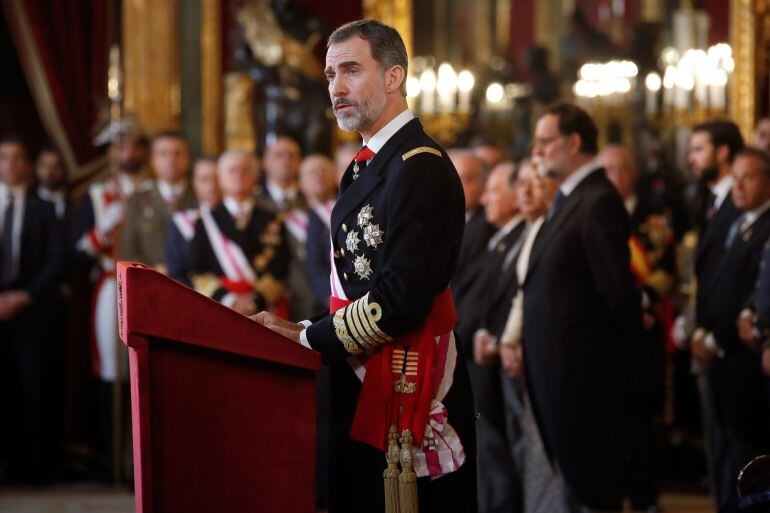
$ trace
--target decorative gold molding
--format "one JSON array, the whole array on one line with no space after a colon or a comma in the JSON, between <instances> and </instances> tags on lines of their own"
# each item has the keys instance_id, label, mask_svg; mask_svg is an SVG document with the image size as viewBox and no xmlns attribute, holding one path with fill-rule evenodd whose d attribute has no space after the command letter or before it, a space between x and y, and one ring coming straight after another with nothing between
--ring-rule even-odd
<instances>
[{"instance_id":1,"label":"decorative gold molding","mask_svg":"<svg viewBox=\"0 0 770 513\"><path fill-rule=\"evenodd\" d=\"M201 75L202 149L205 154L217 154L222 151L224 130L223 116L224 106L223 85L224 79L222 65L222 46L221 42L222 4L221 0L202 0L201 25Z\"/></svg>"},{"instance_id":2,"label":"decorative gold molding","mask_svg":"<svg viewBox=\"0 0 770 513\"><path fill-rule=\"evenodd\" d=\"M125 110L136 114L141 122L152 132L165 129L178 129L180 125L180 11L179 0L168 0L161 2L150 0L132 0L123 2L123 25L122 29L124 56L125 96L124 104Z\"/></svg>"},{"instance_id":3,"label":"decorative gold molding","mask_svg":"<svg viewBox=\"0 0 770 513\"><path fill-rule=\"evenodd\" d=\"M363 0L363 13L365 18L375 19L393 27L399 32L405 44L408 56L412 56L413 44L413 11L412 0Z\"/></svg>"},{"instance_id":4,"label":"decorative gold molding","mask_svg":"<svg viewBox=\"0 0 770 513\"><path fill-rule=\"evenodd\" d=\"M755 46L756 30L756 22L754 10L755 4L754 0L731 0L730 25L730 37L735 63L735 69L732 81L730 95L730 115L740 129L746 139L750 138L754 127L755 119L755 97L756 93L755 74L755 62L756 50Z\"/></svg>"}]
</instances>

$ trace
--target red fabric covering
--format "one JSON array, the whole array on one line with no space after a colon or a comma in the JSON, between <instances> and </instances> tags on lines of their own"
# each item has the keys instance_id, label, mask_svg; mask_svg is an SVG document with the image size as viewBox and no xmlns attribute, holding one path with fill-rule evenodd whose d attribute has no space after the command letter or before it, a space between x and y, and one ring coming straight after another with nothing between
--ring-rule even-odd
<instances>
[{"instance_id":1,"label":"red fabric covering","mask_svg":"<svg viewBox=\"0 0 770 513\"><path fill-rule=\"evenodd\" d=\"M421 443L428 420L431 404L440 382L440 375L434 372L439 357L435 337L449 332L454 328L457 318L450 290L446 290L435 299L431 312L423 326L391 343L382 346L368 357L365 363L366 374L362 386L351 431L351 438L385 451L389 427L394 424L398 426L399 432L407 428L411 430L416 446ZM394 382L401 374L392 372L391 363L396 348L409 348L408 352L416 352L418 356L417 376L407 376L406 381L414 385L415 392L404 394L394 391ZM349 301L332 296L330 300L330 313L348 305Z\"/></svg>"},{"instance_id":2,"label":"red fabric covering","mask_svg":"<svg viewBox=\"0 0 770 513\"><path fill-rule=\"evenodd\" d=\"M43 68L46 84L53 98L56 112L69 144L78 164L84 164L96 156L98 149L94 147L91 140L95 123L98 117L99 101L106 98L108 40L107 35L107 13L109 2L83 2L79 0L26 0L22 1L2 0L10 23L17 29L12 31L21 60L29 59L29 52L35 53ZM33 39L34 47L27 46L21 37L21 25L30 30ZM35 89L41 86L26 76L31 88ZM48 133L56 141L56 135Z\"/></svg>"},{"instance_id":3,"label":"red fabric covering","mask_svg":"<svg viewBox=\"0 0 770 513\"><path fill-rule=\"evenodd\" d=\"M320 355L288 340L147 267L121 262L118 267L119 315L121 337L129 348L134 443L136 510L141 513L175 511L189 512L242 511L313 512L315 501L315 372L320 366Z\"/></svg>"}]
</instances>

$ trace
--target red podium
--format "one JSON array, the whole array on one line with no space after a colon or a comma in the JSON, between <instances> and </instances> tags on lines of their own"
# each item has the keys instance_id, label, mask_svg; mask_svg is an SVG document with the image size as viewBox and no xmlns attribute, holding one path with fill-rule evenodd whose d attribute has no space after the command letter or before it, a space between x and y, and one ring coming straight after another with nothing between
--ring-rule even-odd
<instances>
[{"instance_id":1,"label":"red podium","mask_svg":"<svg viewBox=\"0 0 770 513\"><path fill-rule=\"evenodd\" d=\"M315 440L316 434L315 373L320 366L320 356L141 264L118 263L118 308L120 335L129 352L134 453L136 513L160 513L313 512L315 504Z\"/></svg>"}]
</instances>

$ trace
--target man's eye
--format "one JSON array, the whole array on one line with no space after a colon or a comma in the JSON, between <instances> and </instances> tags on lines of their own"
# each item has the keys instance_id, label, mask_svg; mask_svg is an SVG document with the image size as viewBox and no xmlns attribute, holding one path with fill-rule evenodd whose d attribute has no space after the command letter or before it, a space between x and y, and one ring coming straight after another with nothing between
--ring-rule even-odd
<instances>
[{"instance_id":1,"label":"man's eye","mask_svg":"<svg viewBox=\"0 0 770 513\"><path fill-rule=\"evenodd\" d=\"M357 74L358 70L354 68L352 68L348 70L348 74L350 75L354 75Z\"/></svg>"},{"instance_id":2,"label":"man's eye","mask_svg":"<svg viewBox=\"0 0 770 513\"><path fill-rule=\"evenodd\" d=\"M332 81L334 79L335 75L333 74L326 74L326 77L328 81Z\"/></svg>"}]
</instances>

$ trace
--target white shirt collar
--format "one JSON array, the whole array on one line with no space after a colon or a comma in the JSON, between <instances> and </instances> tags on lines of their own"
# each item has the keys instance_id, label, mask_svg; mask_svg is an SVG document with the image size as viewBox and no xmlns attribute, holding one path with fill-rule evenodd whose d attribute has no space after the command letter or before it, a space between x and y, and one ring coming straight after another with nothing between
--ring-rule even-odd
<instances>
[{"instance_id":1,"label":"white shirt collar","mask_svg":"<svg viewBox=\"0 0 770 513\"><path fill-rule=\"evenodd\" d=\"M287 201L295 198L298 191L296 186L285 188L280 187L279 185L269 180L267 180L265 184L267 190L270 196L279 206L283 207Z\"/></svg>"},{"instance_id":2,"label":"white shirt collar","mask_svg":"<svg viewBox=\"0 0 770 513\"><path fill-rule=\"evenodd\" d=\"M491 237L487 246L490 251L499 243L499 241L509 234L523 219L523 215L517 214L510 220Z\"/></svg>"},{"instance_id":3,"label":"white shirt collar","mask_svg":"<svg viewBox=\"0 0 770 513\"><path fill-rule=\"evenodd\" d=\"M629 215L633 215L634 212L638 204L638 198L636 194L633 193L624 200L624 204L627 211Z\"/></svg>"},{"instance_id":4,"label":"white shirt collar","mask_svg":"<svg viewBox=\"0 0 770 513\"><path fill-rule=\"evenodd\" d=\"M564 196L569 196L580 183L591 173L599 167L594 158L582 166L577 169L567 177L566 177L559 187Z\"/></svg>"},{"instance_id":5,"label":"white shirt collar","mask_svg":"<svg viewBox=\"0 0 770 513\"><path fill-rule=\"evenodd\" d=\"M224 205L232 217L239 218L244 215L249 215L254 205L254 200L250 198L242 202L238 202L235 198L230 197L226 197L222 200Z\"/></svg>"},{"instance_id":6,"label":"white shirt collar","mask_svg":"<svg viewBox=\"0 0 770 513\"><path fill-rule=\"evenodd\" d=\"M741 226L742 231L747 228L753 224L758 218L770 208L770 199L754 210L746 212L744 221Z\"/></svg>"},{"instance_id":7,"label":"white shirt collar","mask_svg":"<svg viewBox=\"0 0 770 513\"><path fill-rule=\"evenodd\" d=\"M181 182L173 185L161 180L157 180L156 182L159 191L164 200L168 202L177 200L181 197L184 192L186 185L184 182Z\"/></svg>"},{"instance_id":8,"label":"white shirt collar","mask_svg":"<svg viewBox=\"0 0 770 513\"><path fill-rule=\"evenodd\" d=\"M8 187L5 183L0 182L0 200L4 202L8 200L9 195L13 195L16 205L23 201L26 195L26 191L27 187L24 185L20 185L12 187Z\"/></svg>"},{"instance_id":9,"label":"white shirt collar","mask_svg":"<svg viewBox=\"0 0 770 513\"><path fill-rule=\"evenodd\" d=\"M711 186L711 191L715 197L714 208L719 209L724 201L731 190L733 186L733 178L730 173L722 178L716 183Z\"/></svg>"},{"instance_id":10,"label":"white shirt collar","mask_svg":"<svg viewBox=\"0 0 770 513\"><path fill-rule=\"evenodd\" d=\"M364 141L364 145L368 147L373 153L378 153L391 137L410 121L415 118L414 114L408 109L406 109L389 122L367 141Z\"/></svg>"}]
</instances>

